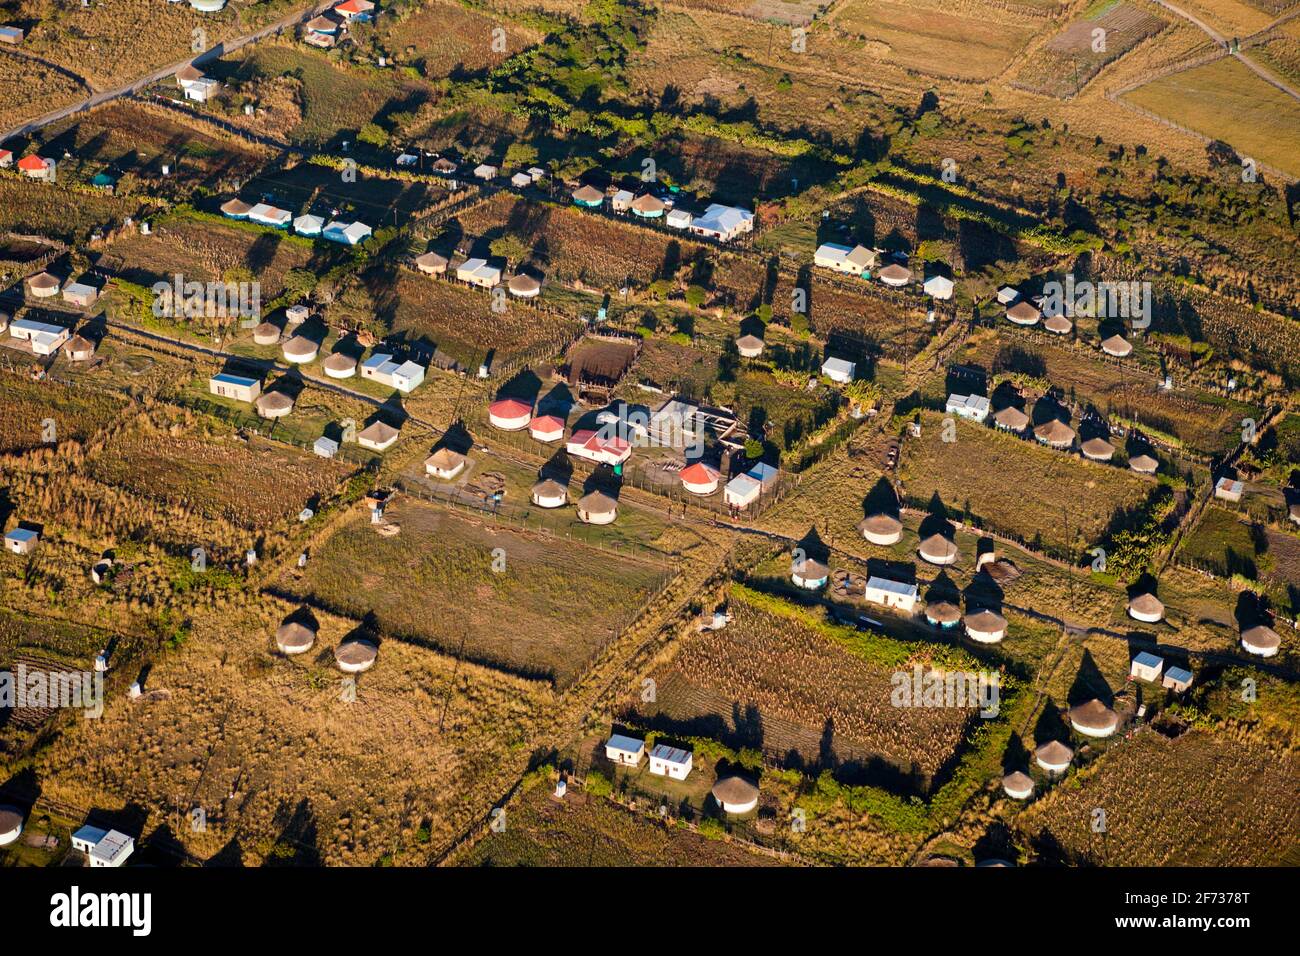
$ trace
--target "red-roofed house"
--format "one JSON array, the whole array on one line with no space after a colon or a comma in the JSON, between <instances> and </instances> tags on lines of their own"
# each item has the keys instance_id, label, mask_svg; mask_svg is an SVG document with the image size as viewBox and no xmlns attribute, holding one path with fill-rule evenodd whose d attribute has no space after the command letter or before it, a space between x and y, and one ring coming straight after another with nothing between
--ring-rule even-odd
<instances>
[{"instance_id":1,"label":"red-roofed house","mask_svg":"<svg viewBox=\"0 0 1300 956\"><path fill-rule=\"evenodd\" d=\"M631 444L616 436L606 436L596 431L585 429L573 432L568 441L566 449L569 454L600 464L618 465L624 462L631 456Z\"/></svg>"},{"instance_id":2,"label":"red-roofed house","mask_svg":"<svg viewBox=\"0 0 1300 956\"><path fill-rule=\"evenodd\" d=\"M564 429L566 423L564 419L554 415L547 415L534 417L529 425L530 435L535 439L542 442L550 442L557 441L563 437Z\"/></svg>"},{"instance_id":3,"label":"red-roofed house","mask_svg":"<svg viewBox=\"0 0 1300 956\"><path fill-rule=\"evenodd\" d=\"M46 159L33 154L22 158L17 163L17 168L30 178L38 179L53 182L55 178L55 161L51 159Z\"/></svg>"},{"instance_id":4,"label":"red-roofed house","mask_svg":"<svg viewBox=\"0 0 1300 956\"><path fill-rule=\"evenodd\" d=\"M493 426L504 430L513 431L528 427L533 417L531 404L520 400L507 398L493 402L489 407L489 421Z\"/></svg>"},{"instance_id":5,"label":"red-roofed house","mask_svg":"<svg viewBox=\"0 0 1300 956\"><path fill-rule=\"evenodd\" d=\"M0 149L0 168L5 167L13 166L13 156L11 151L6 149Z\"/></svg>"},{"instance_id":6,"label":"red-roofed house","mask_svg":"<svg viewBox=\"0 0 1300 956\"><path fill-rule=\"evenodd\" d=\"M349 21L355 19L364 21L372 18L371 14L375 8L375 4L369 0L346 0L333 8L335 13Z\"/></svg>"},{"instance_id":7,"label":"red-roofed house","mask_svg":"<svg viewBox=\"0 0 1300 956\"><path fill-rule=\"evenodd\" d=\"M718 487L720 476L720 471L701 462L697 462L685 468L680 473L680 478L684 488L689 492L698 495L708 495L714 493Z\"/></svg>"}]
</instances>

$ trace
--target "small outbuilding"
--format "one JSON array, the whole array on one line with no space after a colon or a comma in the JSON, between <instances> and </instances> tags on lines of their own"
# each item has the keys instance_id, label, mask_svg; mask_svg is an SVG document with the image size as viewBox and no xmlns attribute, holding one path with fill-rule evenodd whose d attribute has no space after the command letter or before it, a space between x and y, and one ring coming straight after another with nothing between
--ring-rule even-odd
<instances>
[{"instance_id":1,"label":"small outbuilding","mask_svg":"<svg viewBox=\"0 0 1300 956\"><path fill-rule=\"evenodd\" d=\"M1135 655L1131 661L1130 670L1130 678L1154 683L1159 681L1164 667L1164 662L1162 658L1150 652L1142 651Z\"/></svg>"},{"instance_id":2,"label":"small outbuilding","mask_svg":"<svg viewBox=\"0 0 1300 956\"><path fill-rule=\"evenodd\" d=\"M313 445L313 451L317 456L325 458L332 458L336 456L339 450L339 443L333 439L324 436L317 438Z\"/></svg>"},{"instance_id":3,"label":"small outbuilding","mask_svg":"<svg viewBox=\"0 0 1300 956\"><path fill-rule=\"evenodd\" d=\"M925 615L927 622L936 627L943 629L950 629L956 626L962 617L960 607L956 604L940 600L928 602L925 609Z\"/></svg>"},{"instance_id":4,"label":"small outbuilding","mask_svg":"<svg viewBox=\"0 0 1300 956\"><path fill-rule=\"evenodd\" d=\"M871 575L864 586L864 600L910 614L915 610L918 597L918 589L915 583L898 581L879 576Z\"/></svg>"},{"instance_id":5,"label":"small outbuilding","mask_svg":"<svg viewBox=\"0 0 1300 956\"><path fill-rule=\"evenodd\" d=\"M983 609L967 614L963 621L967 636L980 643L990 644L1000 642L1005 637L1007 628L1007 621L1005 617L993 610Z\"/></svg>"},{"instance_id":6,"label":"small outbuilding","mask_svg":"<svg viewBox=\"0 0 1300 956\"><path fill-rule=\"evenodd\" d=\"M565 419L555 415L540 415L532 418L528 425L530 436L537 441L548 443L563 439L566 424Z\"/></svg>"},{"instance_id":7,"label":"small outbuilding","mask_svg":"<svg viewBox=\"0 0 1300 956\"><path fill-rule=\"evenodd\" d=\"M747 334L740 337L736 340L736 345L738 353L743 357L748 358L755 358L760 357L764 349L765 345L763 340L757 336L751 334Z\"/></svg>"},{"instance_id":8,"label":"small outbuilding","mask_svg":"<svg viewBox=\"0 0 1300 956\"><path fill-rule=\"evenodd\" d=\"M1081 443L1080 449L1083 456L1091 460L1104 462L1111 459L1115 451L1115 447L1107 441L1099 437L1095 437L1086 440Z\"/></svg>"},{"instance_id":9,"label":"small outbuilding","mask_svg":"<svg viewBox=\"0 0 1300 956\"><path fill-rule=\"evenodd\" d=\"M1177 666L1171 666L1166 669L1162 683L1163 687L1176 693L1182 693L1190 688L1194 679L1191 671L1185 668Z\"/></svg>"},{"instance_id":10,"label":"small outbuilding","mask_svg":"<svg viewBox=\"0 0 1300 956\"><path fill-rule=\"evenodd\" d=\"M533 418L533 409L531 404L518 399L506 398L491 403L489 407L489 424L504 431L517 431L529 426Z\"/></svg>"},{"instance_id":11,"label":"small outbuilding","mask_svg":"<svg viewBox=\"0 0 1300 956\"><path fill-rule=\"evenodd\" d=\"M29 555L36 550L40 536L38 532L32 529L19 527L5 533L4 538L5 549L12 553L19 555Z\"/></svg>"},{"instance_id":12,"label":"small outbuilding","mask_svg":"<svg viewBox=\"0 0 1300 956\"><path fill-rule=\"evenodd\" d=\"M277 629L275 637L277 647L282 654L293 655L304 653L310 650L316 640L316 630L301 620L287 619Z\"/></svg>"},{"instance_id":13,"label":"small outbuilding","mask_svg":"<svg viewBox=\"0 0 1300 956\"><path fill-rule=\"evenodd\" d=\"M1275 630L1265 624L1259 624L1243 630L1240 636L1241 645L1246 652L1262 657L1272 657L1277 655L1280 648L1281 639Z\"/></svg>"},{"instance_id":14,"label":"small outbuilding","mask_svg":"<svg viewBox=\"0 0 1300 956\"><path fill-rule=\"evenodd\" d=\"M1148 454L1140 454L1130 458L1128 462L1129 468L1136 473L1145 474L1154 474L1158 471L1159 464L1158 460L1154 457Z\"/></svg>"},{"instance_id":15,"label":"small outbuilding","mask_svg":"<svg viewBox=\"0 0 1300 956\"><path fill-rule=\"evenodd\" d=\"M259 396L254 403L255 410L259 416L265 419L276 419L289 415L295 404L293 397L282 391L268 391Z\"/></svg>"},{"instance_id":16,"label":"small outbuilding","mask_svg":"<svg viewBox=\"0 0 1300 956\"><path fill-rule=\"evenodd\" d=\"M953 297L954 285L952 279L941 275L935 275L926 279L923 286L925 293L938 300L948 300Z\"/></svg>"},{"instance_id":17,"label":"small outbuilding","mask_svg":"<svg viewBox=\"0 0 1300 956\"><path fill-rule=\"evenodd\" d=\"M356 440L362 447L381 452L385 451L397 441L400 434L400 430L382 421L375 421L357 433Z\"/></svg>"},{"instance_id":18,"label":"small outbuilding","mask_svg":"<svg viewBox=\"0 0 1300 956\"><path fill-rule=\"evenodd\" d=\"M1127 607L1127 614L1135 620L1146 623L1157 623L1164 618L1165 610L1163 603L1153 594L1149 592L1143 592L1133 596L1129 601Z\"/></svg>"},{"instance_id":19,"label":"small outbuilding","mask_svg":"<svg viewBox=\"0 0 1300 956\"><path fill-rule=\"evenodd\" d=\"M800 587L810 590L816 590L825 586L829 577L830 571L829 567L824 563L808 557L793 562L791 575L793 583Z\"/></svg>"},{"instance_id":20,"label":"small outbuilding","mask_svg":"<svg viewBox=\"0 0 1300 956\"><path fill-rule=\"evenodd\" d=\"M679 476L684 489L693 494L701 496L709 495L715 492L719 485L721 475L717 469L702 462L697 462L682 469Z\"/></svg>"},{"instance_id":21,"label":"small outbuilding","mask_svg":"<svg viewBox=\"0 0 1300 956\"><path fill-rule=\"evenodd\" d=\"M1214 493L1216 498L1232 502L1240 502L1244 491L1244 482L1225 476L1217 480Z\"/></svg>"},{"instance_id":22,"label":"small outbuilding","mask_svg":"<svg viewBox=\"0 0 1300 956\"><path fill-rule=\"evenodd\" d=\"M842 384L850 384L854 379L856 372L856 363L841 358L829 357L823 362L821 373L832 381Z\"/></svg>"},{"instance_id":23,"label":"small outbuilding","mask_svg":"<svg viewBox=\"0 0 1300 956\"><path fill-rule=\"evenodd\" d=\"M1121 336L1115 335L1106 339L1101 342L1101 349L1104 353L1113 357L1122 358L1129 356L1132 352L1133 348L1131 344Z\"/></svg>"},{"instance_id":24,"label":"small outbuilding","mask_svg":"<svg viewBox=\"0 0 1300 956\"><path fill-rule=\"evenodd\" d=\"M95 344L90 340L79 334L73 334L65 344L63 351L70 361L81 362L93 359L96 349Z\"/></svg>"},{"instance_id":25,"label":"small outbuilding","mask_svg":"<svg viewBox=\"0 0 1300 956\"><path fill-rule=\"evenodd\" d=\"M1037 324L1041 317L1041 311L1030 302L1022 300L1017 302L1006 310L1006 318L1014 324L1027 327Z\"/></svg>"},{"instance_id":26,"label":"small outbuilding","mask_svg":"<svg viewBox=\"0 0 1300 956\"><path fill-rule=\"evenodd\" d=\"M346 379L355 375L358 363L355 358L343 352L334 352L325 358L322 363L322 367L327 377L338 379Z\"/></svg>"},{"instance_id":27,"label":"small outbuilding","mask_svg":"<svg viewBox=\"0 0 1300 956\"><path fill-rule=\"evenodd\" d=\"M1031 776L1021 771L1013 771L1002 778L1002 785L1004 792L1013 799L1026 800L1033 796L1035 786Z\"/></svg>"},{"instance_id":28,"label":"small outbuilding","mask_svg":"<svg viewBox=\"0 0 1300 956\"><path fill-rule=\"evenodd\" d=\"M0 846L5 846L16 842L21 835L23 829L24 815L18 808L10 805L0 805Z\"/></svg>"}]
</instances>

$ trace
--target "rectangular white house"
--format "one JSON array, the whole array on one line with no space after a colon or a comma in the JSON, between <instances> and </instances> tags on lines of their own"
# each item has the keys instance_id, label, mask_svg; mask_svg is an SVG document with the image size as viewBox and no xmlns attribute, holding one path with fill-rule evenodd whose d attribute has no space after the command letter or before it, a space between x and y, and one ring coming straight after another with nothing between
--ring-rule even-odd
<instances>
[{"instance_id":1,"label":"rectangular white house","mask_svg":"<svg viewBox=\"0 0 1300 956\"><path fill-rule=\"evenodd\" d=\"M847 246L834 243L824 243L815 251L814 262L816 266L838 272L860 277L867 270L875 267L878 259L878 254L860 245L851 248Z\"/></svg>"},{"instance_id":2,"label":"rectangular white house","mask_svg":"<svg viewBox=\"0 0 1300 956\"><path fill-rule=\"evenodd\" d=\"M831 357L825 360L821 368L822 374L833 381L843 384L850 384L853 380L856 373L856 364L844 359Z\"/></svg>"},{"instance_id":3,"label":"rectangular white house","mask_svg":"<svg viewBox=\"0 0 1300 956\"><path fill-rule=\"evenodd\" d=\"M666 225L671 228L682 230L689 229L693 219L692 215L688 210L674 208L668 212L665 219Z\"/></svg>"},{"instance_id":4,"label":"rectangular white house","mask_svg":"<svg viewBox=\"0 0 1300 956\"><path fill-rule=\"evenodd\" d=\"M29 342L33 353L37 355L52 355L70 338L70 330L64 327L22 318L11 322L9 328L11 337Z\"/></svg>"},{"instance_id":5,"label":"rectangular white house","mask_svg":"<svg viewBox=\"0 0 1300 956\"><path fill-rule=\"evenodd\" d=\"M25 528L15 528L4 535L5 549L15 554L23 555L32 553L36 548L39 538L38 532Z\"/></svg>"},{"instance_id":6,"label":"rectangular white house","mask_svg":"<svg viewBox=\"0 0 1300 956\"><path fill-rule=\"evenodd\" d=\"M261 382L255 378L223 372L215 375L210 379L209 386L211 393L218 396L242 402L253 402L261 394Z\"/></svg>"},{"instance_id":7,"label":"rectangular white house","mask_svg":"<svg viewBox=\"0 0 1300 956\"><path fill-rule=\"evenodd\" d=\"M424 381L425 368L412 361L396 362L391 354L383 353L376 353L361 364L361 374L363 378L370 379L394 388L405 393L411 392Z\"/></svg>"},{"instance_id":8,"label":"rectangular white house","mask_svg":"<svg viewBox=\"0 0 1300 956\"><path fill-rule=\"evenodd\" d=\"M481 288L492 288L499 284L501 279L501 269L488 263L484 258L469 258L457 268L456 276L459 280Z\"/></svg>"},{"instance_id":9,"label":"rectangular white house","mask_svg":"<svg viewBox=\"0 0 1300 956\"><path fill-rule=\"evenodd\" d=\"M945 409L948 414L954 415L978 422L982 422L987 418L990 408L990 401L987 397L976 395L965 395L953 394L948 397Z\"/></svg>"},{"instance_id":10,"label":"rectangular white house","mask_svg":"<svg viewBox=\"0 0 1300 956\"><path fill-rule=\"evenodd\" d=\"M643 740L619 734L612 734L605 746L605 754L607 759L614 763L624 766L638 766L645 752L645 745Z\"/></svg>"},{"instance_id":11,"label":"rectangular white house","mask_svg":"<svg viewBox=\"0 0 1300 956\"><path fill-rule=\"evenodd\" d=\"M325 458L331 458L335 457L339 450L339 443L336 441L325 436L320 436L315 442L313 446L313 450L316 455Z\"/></svg>"},{"instance_id":12,"label":"rectangular white house","mask_svg":"<svg viewBox=\"0 0 1300 956\"><path fill-rule=\"evenodd\" d=\"M489 181L495 178L499 172L498 167L488 164L481 164L474 169L473 174L476 178L485 181Z\"/></svg>"},{"instance_id":13,"label":"rectangular white house","mask_svg":"<svg viewBox=\"0 0 1300 956\"><path fill-rule=\"evenodd\" d=\"M84 826L72 834L71 840L73 849L85 853L90 867L121 867L134 851L134 839L115 830L106 830L91 826Z\"/></svg>"},{"instance_id":14,"label":"rectangular white house","mask_svg":"<svg viewBox=\"0 0 1300 956\"><path fill-rule=\"evenodd\" d=\"M1180 693L1189 689L1193 681L1193 675L1191 671L1177 666L1170 666L1165 672L1162 684L1164 688Z\"/></svg>"},{"instance_id":15,"label":"rectangular white house","mask_svg":"<svg viewBox=\"0 0 1300 956\"><path fill-rule=\"evenodd\" d=\"M1240 502L1244 488L1243 482L1225 476L1219 479L1215 487L1215 497L1232 502Z\"/></svg>"},{"instance_id":16,"label":"rectangular white house","mask_svg":"<svg viewBox=\"0 0 1300 956\"><path fill-rule=\"evenodd\" d=\"M909 613L915 610L918 597L917 585L871 575L866 582L864 596L867 601Z\"/></svg>"},{"instance_id":17,"label":"rectangular white house","mask_svg":"<svg viewBox=\"0 0 1300 956\"><path fill-rule=\"evenodd\" d=\"M748 474L741 474L731 479L726 485L724 491L724 499L727 504L739 508L744 508L757 499L762 489L762 483Z\"/></svg>"},{"instance_id":18,"label":"rectangular white house","mask_svg":"<svg viewBox=\"0 0 1300 956\"><path fill-rule=\"evenodd\" d=\"M653 774L670 777L672 779L681 780L686 778L692 769L693 757L692 752L662 744L658 744L650 751L649 760L649 771Z\"/></svg>"},{"instance_id":19,"label":"rectangular white house","mask_svg":"<svg viewBox=\"0 0 1300 956\"><path fill-rule=\"evenodd\" d=\"M1151 682L1159 682L1164 663L1162 658L1149 652L1144 651L1139 653L1131 660L1130 676L1135 679Z\"/></svg>"},{"instance_id":20,"label":"rectangular white house","mask_svg":"<svg viewBox=\"0 0 1300 956\"><path fill-rule=\"evenodd\" d=\"M710 205L703 214L694 218L690 226L690 231L695 234L712 238L721 242L730 241L740 235L752 232L753 227L754 213L744 209L715 203Z\"/></svg>"},{"instance_id":21,"label":"rectangular white house","mask_svg":"<svg viewBox=\"0 0 1300 956\"><path fill-rule=\"evenodd\" d=\"M250 221L277 228L286 228L291 222L293 217L289 211L278 208L266 203L257 203L250 209L247 217Z\"/></svg>"},{"instance_id":22,"label":"rectangular white house","mask_svg":"<svg viewBox=\"0 0 1300 956\"><path fill-rule=\"evenodd\" d=\"M195 79L181 81L181 87L184 98L194 102L207 102L217 95L222 87L218 80L204 76Z\"/></svg>"}]
</instances>

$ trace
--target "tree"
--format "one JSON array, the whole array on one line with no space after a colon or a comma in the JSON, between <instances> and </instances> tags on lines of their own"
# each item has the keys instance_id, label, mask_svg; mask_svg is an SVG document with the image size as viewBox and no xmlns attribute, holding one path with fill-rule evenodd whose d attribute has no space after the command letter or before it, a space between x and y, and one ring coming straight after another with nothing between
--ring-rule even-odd
<instances>
[{"instance_id":1,"label":"tree","mask_svg":"<svg viewBox=\"0 0 1300 956\"><path fill-rule=\"evenodd\" d=\"M531 249L522 239L513 234L507 233L491 242L489 247L492 255L506 259L508 265L517 265L529 256Z\"/></svg>"},{"instance_id":2,"label":"tree","mask_svg":"<svg viewBox=\"0 0 1300 956\"><path fill-rule=\"evenodd\" d=\"M685 292L685 301L693 308L698 308L702 306L707 297L707 290L699 285L691 284Z\"/></svg>"},{"instance_id":3,"label":"tree","mask_svg":"<svg viewBox=\"0 0 1300 956\"><path fill-rule=\"evenodd\" d=\"M504 162L507 167L523 167L535 165L538 159L538 152L536 148L526 143L515 142L510 144L505 153Z\"/></svg>"},{"instance_id":4,"label":"tree","mask_svg":"<svg viewBox=\"0 0 1300 956\"><path fill-rule=\"evenodd\" d=\"M360 142L365 143L380 149L386 148L389 140L389 134L381 127L374 123L366 123L360 128L357 138Z\"/></svg>"}]
</instances>

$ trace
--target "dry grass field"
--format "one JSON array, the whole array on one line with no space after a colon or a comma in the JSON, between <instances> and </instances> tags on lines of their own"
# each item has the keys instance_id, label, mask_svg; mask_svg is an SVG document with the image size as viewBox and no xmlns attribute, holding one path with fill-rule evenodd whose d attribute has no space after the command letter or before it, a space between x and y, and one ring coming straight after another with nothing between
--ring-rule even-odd
<instances>
[{"instance_id":1,"label":"dry grass field","mask_svg":"<svg viewBox=\"0 0 1300 956\"><path fill-rule=\"evenodd\" d=\"M298 513L311 500L331 493L353 468L347 462L323 460L309 453L256 438L242 440L212 424L195 422L188 414L172 425L156 427L146 422L113 438L101 453L92 459L90 471L96 479L153 500L161 500L185 507L209 518L219 518L249 530L263 528Z\"/></svg>"},{"instance_id":2,"label":"dry grass field","mask_svg":"<svg viewBox=\"0 0 1300 956\"><path fill-rule=\"evenodd\" d=\"M942 441L942 414L923 414L923 437L904 442L898 475L910 499L924 504L937 495L947 509L960 515L966 508L987 527L1020 535L1026 541L1037 539L1053 548L1080 551L1096 542L1117 511L1141 504L1153 488L1152 483L1118 467L1099 464L957 418L955 443Z\"/></svg>"},{"instance_id":3,"label":"dry grass field","mask_svg":"<svg viewBox=\"0 0 1300 956\"><path fill-rule=\"evenodd\" d=\"M354 700L347 701L342 676L332 665L332 649L353 629L352 623L318 613L321 628L313 651L292 660L275 653L271 634L289 607L268 602L198 621L183 653L163 654L149 674L143 700L115 696L102 719L85 722L84 732L67 735L40 760L46 795L71 804L119 812L124 823L148 835L169 831L192 855L230 865L289 864L375 865L381 861L420 865L457 835L522 771L535 714L551 697L544 688L397 642L384 641L375 667L355 680ZM187 813L195 806L207 811L207 830L193 833Z\"/></svg>"},{"instance_id":4,"label":"dry grass field","mask_svg":"<svg viewBox=\"0 0 1300 956\"><path fill-rule=\"evenodd\" d=\"M0 116L0 129L5 129L73 102L85 95L85 88L73 78L40 62L6 51L0 51Z\"/></svg>"},{"instance_id":5,"label":"dry grass field","mask_svg":"<svg viewBox=\"0 0 1300 956\"><path fill-rule=\"evenodd\" d=\"M173 282L176 274L182 275L185 281L229 281L228 276L241 274L245 271L254 274L261 285L261 301L266 304L282 290L285 274L290 270L307 266L316 254L309 243L295 236L178 216L155 223L151 236L129 231L104 247L104 263L126 281L147 289L158 281Z\"/></svg>"},{"instance_id":6,"label":"dry grass field","mask_svg":"<svg viewBox=\"0 0 1300 956\"><path fill-rule=\"evenodd\" d=\"M1080 19L1070 22L1032 55L1015 76L1015 83L1034 92L1061 97L1075 94L1111 61L1122 56L1140 42L1157 34L1167 26L1167 21L1134 4L1113 0L1103 0L1092 5ZM1099 40L1104 48L1096 50L1094 36L1096 30L1105 31Z\"/></svg>"},{"instance_id":7,"label":"dry grass field","mask_svg":"<svg viewBox=\"0 0 1300 956\"><path fill-rule=\"evenodd\" d=\"M904 721L891 702L891 678L896 670L909 670L914 662L906 644L825 624L814 626L794 606L763 598L759 607L744 598L744 591L735 591L728 607L734 618L724 631L689 636L671 662L652 673L657 685L655 702L637 705L640 717L697 736L712 736L736 746L764 750L779 760L795 753L801 762L866 767L884 760L899 777L924 794L932 777L958 751L974 712L964 708L944 707L909 710Z\"/></svg>"},{"instance_id":8,"label":"dry grass field","mask_svg":"<svg viewBox=\"0 0 1300 956\"><path fill-rule=\"evenodd\" d=\"M485 291L427 277L408 269L379 266L360 275L357 287L335 302L328 313L329 319L370 328L382 334L394 333L399 338L432 346L474 371L490 352L498 365L546 343L562 343L574 333L578 323L508 298L504 313L493 312L491 296Z\"/></svg>"},{"instance_id":9,"label":"dry grass field","mask_svg":"<svg viewBox=\"0 0 1300 956\"><path fill-rule=\"evenodd\" d=\"M453 2L436 1L419 7L407 15L381 18L376 31L379 44L389 52L393 64L415 66L426 79L455 76L491 67L537 42L541 35L533 28L509 22L500 22ZM505 30L506 48L503 52L493 50L493 29L499 26Z\"/></svg>"},{"instance_id":10,"label":"dry grass field","mask_svg":"<svg viewBox=\"0 0 1300 956\"><path fill-rule=\"evenodd\" d=\"M669 572L665 564L621 557L596 548L579 547L568 540L520 533L407 498L386 509L385 518L402 526L399 536L380 537L361 514L317 548L302 578L284 581L284 587L337 612L359 618L373 612L381 630L409 641L430 645L523 674L570 682L593 655L625 626ZM496 557L504 557L505 571L492 570Z\"/></svg>"},{"instance_id":11,"label":"dry grass field","mask_svg":"<svg viewBox=\"0 0 1300 956\"><path fill-rule=\"evenodd\" d=\"M104 192L86 189L53 188L48 184L25 179L11 171L0 171L0 227L22 234L34 234L67 241L87 238L96 227L110 228L119 225L124 217L135 215L142 205L137 199L112 196Z\"/></svg>"},{"instance_id":12,"label":"dry grass field","mask_svg":"<svg viewBox=\"0 0 1300 956\"><path fill-rule=\"evenodd\" d=\"M961 80L986 80L998 75L1034 34L1035 25L1032 20L1006 12L991 4L978 4L975 9L955 10L944 4L906 4L883 0L851 0L835 6L828 21L846 33L866 38L866 51L869 57L934 76L949 77Z\"/></svg>"},{"instance_id":13,"label":"dry grass field","mask_svg":"<svg viewBox=\"0 0 1300 956\"><path fill-rule=\"evenodd\" d=\"M1016 817L1015 825L1021 836L1047 854L1115 866L1256 866L1276 864L1291 850L1300 827L1300 807L1293 798L1300 786L1300 767L1295 758L1195 730L1172 741L1149 729L1131 740L1108 748L1105 756L1093 766L1060 785ZM1101 836L1090 829L1093 809L1105 809L1106 833Z\"/></svg>"},{"instance_id":14,"label":"dry grass field","mask_svg":"<svg viewBox=\"0 0 1300 956\"><path fill-rule=\"evenodd\" d=\"M69 387L53 382L34 383L25 374L0 370L0 453L20 452L46 444L43 435L43 423L48 419L54 419L56 441L86 441L114 422L127 404L113 395L95 390Z\"/></svg>"},{"instance_id":15,"label":"dry grass field","mask_svg":"<svg viewBox=\"0 0 1300 956\"><path fill-rule=\"evenodd\" d=\"M1269 84L1233 58L1223 58L1206 65L1160 78L1127 94L1125 98L1139 106L1209 137L1227 141L1242 154L1278 168L1294 176L1300 176L1300 103Z\"/></svg>"},{"instance_id":16,"label":"dry grass field","mask_svg":"<svg viewBox=\"0 0 1300 956\"><path fill-rule=\"evenodd\" d=\"M488 240L504 234L515 235L532 248L532 257L551 279L568 284L581 284L599 289L617 289L627 279L644 284L662 276L666 263L688 263L705 252L705 247L687 239L564 206L520 200L503 193L458 218L466 234Z\"/></svg>"},{"instance_id":17,"label":"dry grass field","mask_svg":"<svg viewBox=\"0 0 1300 956\"><path fill-rule=\"evenodd\" d=\"M60 153L65 150L73 154L76 166L88 178L104 168L118 177L128 173L154 187L162 186L162 165L170 166L167 189L186 190L199 186L221 191L232 181L243 181L270 158L270 152L233 137L220 135L179 115L135 101L116 101L60 121L42 131L43 148Z\"/></svg>"},{"instance_id":18,"label":"dry grass field","mask_svg":"<svg viewBox=\"0 0 1300 956\"><path fill-rule=\"evenodd\" d=\"M547 785L540 783L509 807L505 832L487 832L471 850L457 860L458 865L492 867L607 867L754 866L773 865L773 859L732 844L707 838L689 830L672 828L625 809L607 799L571 791L562 802L552 798Z\"/></svg>"}]
</instances>

